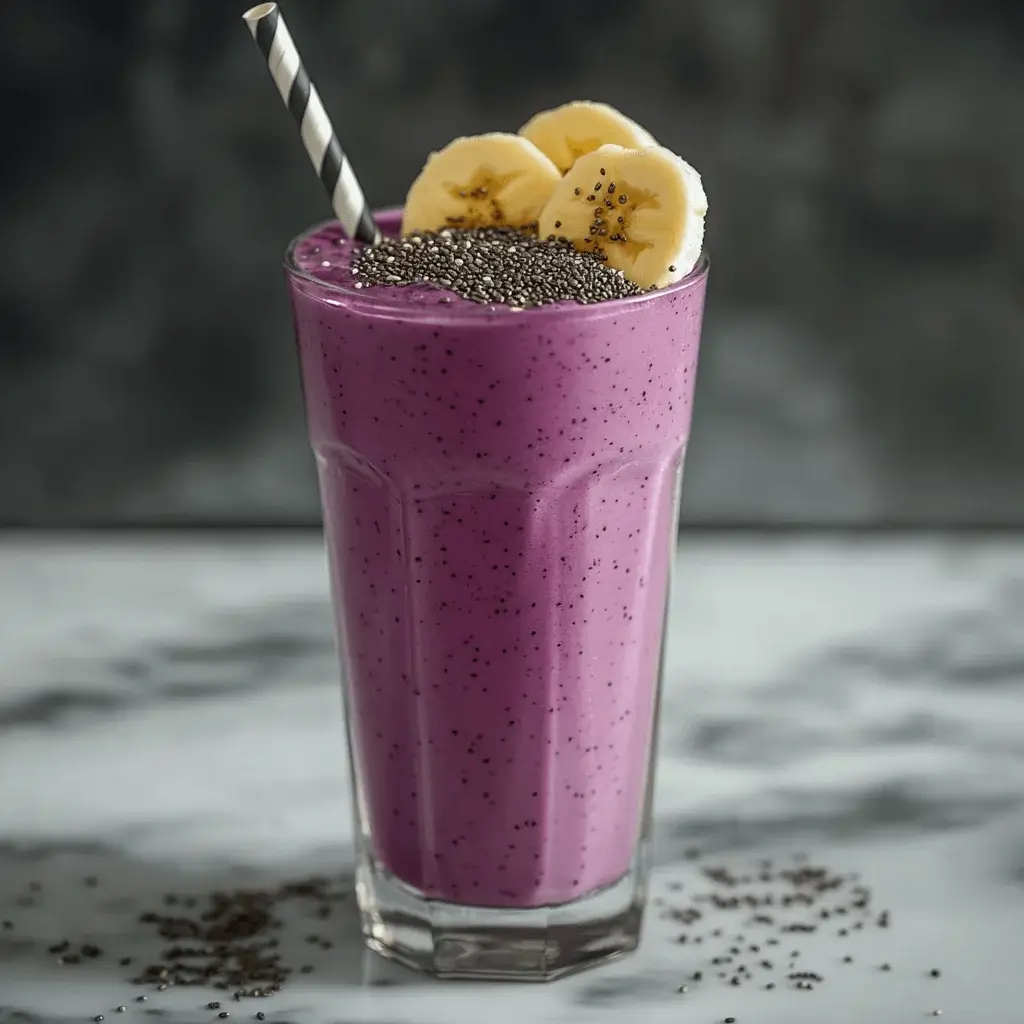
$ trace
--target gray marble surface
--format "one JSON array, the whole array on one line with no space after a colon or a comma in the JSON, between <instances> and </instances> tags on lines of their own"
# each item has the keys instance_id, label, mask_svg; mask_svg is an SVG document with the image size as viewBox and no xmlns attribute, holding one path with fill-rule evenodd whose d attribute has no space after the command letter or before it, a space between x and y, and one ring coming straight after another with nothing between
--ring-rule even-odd
<instances>
[{"instance_id":1,"label":"gray marble surface","mask_svg":"<svg viewBox=\"0 0 1024 1024\"><path fill-rule=\"evenodd\" d=\"M281 943L287 954L316 967L271 1001L227 1005L233 1019L249 1019L259 1009L277 1022L474 1022L643 1020L767 1024L923 1021L937 1008L949 1022L1020 1021L1024 991L1024 541L719 538L683 540L671 640L657 792L657 865L644 943L632 959L552 985L492 987L425 981L362 951L352 909L331 920L334 950L309 954L302 920L288 922ZM136 917L165 895L274 883L321 871L342 875L351 865L348 794L322 546L318 537L244 534L236 537L53 540L10 537L0 545L0 916L14 925L0 932L0 1023L160 1019L177 1022L217 1020L204 1004L215 995L193 989L155 993L139 1005L118 956L150 957L158 947ZM765 856L784 861L804 849L815 863L860 876L893 921L839 937L834 920L792 940L801 950L800 966L827 978L813 993L751 984L731 989L709 971L713 927L738 928L739 917L709 915L690 932L708 935L704 946L677 943L681 927L665 914L709 887L701 868L710 860L739 870ZM65 937L102 946L105 955L76 967L58 967L46 946ZM678 993L697 969L710 977Z\"/></svg>"}]
</instances>

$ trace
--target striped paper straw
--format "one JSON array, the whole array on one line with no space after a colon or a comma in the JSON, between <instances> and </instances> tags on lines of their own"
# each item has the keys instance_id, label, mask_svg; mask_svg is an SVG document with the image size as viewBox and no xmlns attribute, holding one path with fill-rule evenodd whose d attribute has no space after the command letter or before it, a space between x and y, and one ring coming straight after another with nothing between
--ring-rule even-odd
<instances>
[{"instance_id":1,"label":"striped paper straw","mask_svg":"<svg viewBox=\"0 0 1024 1024\"><path fill-rule=\"evenodd\" d=\"M294 42L276 3L263 3L247 11L243 17L266 60L271 74L283 100L297 123L306 150L331 200L333 210L348 237L370 243L380 241L380 232L368 206L361 188L330 121L317 91L304 67Z\"/></svg>"}]
</instances>

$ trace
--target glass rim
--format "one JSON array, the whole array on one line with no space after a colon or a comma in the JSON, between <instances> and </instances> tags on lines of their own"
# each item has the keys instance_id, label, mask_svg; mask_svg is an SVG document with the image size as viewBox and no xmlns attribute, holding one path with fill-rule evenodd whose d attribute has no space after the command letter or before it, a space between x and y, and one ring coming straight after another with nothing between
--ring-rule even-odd
<instances>
[{"instance_id":1,"label":"glass rim","mask_svg":"<svg viewBox=\"0 0 1024 1024\"><path fill-rule=\"evenodd\" d=\"M401 314L403 319L434 320L494 319L507 313L534 318L555 315L565 316L568 306L576 317L602 317L626 312L690 290L706 279L711 262L703 249L694 267L684 278L666 287L645 292L638 295L586 304L566 301L535 307L519 308L472 303L411 305L393 296L374 296L374 288L360 289L324 280L298 265L295 256L297 247L313 234L338 222L334 219L328 219L311 226L292 238L285 251L283 266L289 277L315 286L324 292L346 300L346 304L358 306L365 312L382 316ZM401 213L401 207L388 207L374 212L377 218L389 218Z\"/></svg>"}]
</instances>

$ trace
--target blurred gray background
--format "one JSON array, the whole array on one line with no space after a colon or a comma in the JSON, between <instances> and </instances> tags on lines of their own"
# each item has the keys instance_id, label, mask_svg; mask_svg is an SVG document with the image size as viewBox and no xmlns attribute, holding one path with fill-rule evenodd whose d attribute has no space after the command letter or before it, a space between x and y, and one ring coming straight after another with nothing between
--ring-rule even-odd
<instances>
[{"instance_id":1,"label":"blurred gray background","mask_svg":"<svg viewBox=\"0 0 1024 1024\"><path fill-rule=\"evenodd\" d=\"M398 203L428 152L460 134L516 128L535 111L576 97L618 105L701 170L708 193L712 283L684 500L690 524L1015 525L1024 521L1024 4L1017 0L631 0L620 5L532 0L294 0L283 9L374 204ZM137 0L10 0L0 8L0 75L7 101L0 204L0 523L28 525L118 523L314 523L319 518L313 467L307 451L280 256L289 237L327 211L294 129L240 20L244 2Z\"/></svg>"}]
</instances>

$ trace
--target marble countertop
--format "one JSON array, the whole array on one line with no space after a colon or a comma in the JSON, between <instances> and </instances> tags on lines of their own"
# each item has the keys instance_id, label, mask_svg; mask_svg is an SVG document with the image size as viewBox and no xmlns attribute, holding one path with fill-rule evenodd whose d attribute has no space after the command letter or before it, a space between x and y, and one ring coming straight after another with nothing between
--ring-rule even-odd
<instances>
[{"instance_id":1,"label":"marble countertop","mask_svg":"<svg viewBox=\"0 0 1024 1024\"><path fill-rule=\"evenodd\" d=\"M333 950L309 954L301 921L282 932L285 953L315 967L271 1000L225 1004L234 1019L361 1024L631 1020L753 1024L889 1024L926 1019L936 1009L949 1022L1021 1021L1024 1004L1024 539L858 539L715 537L683 541L673 616L658 779L655 902L638 955L548 986L487 986L432 982L363 952L351 907L332 918ZM159 948L137 917L166 895L275 884L317 872L343 874L351 863L350 813L322 543L317 536L244 534L214 537L108 536L68 540L7 536L0 547L0 921L0 1024L91 1020L212 1021L211 992L172 989L138 1005L118 956L147 957ZM709 859L739 870L765 856L784 861L801 851L834 870L860 874L892 921L841 937L831 921L799 939L801 968L826 977L812 992L750 983L734 989L716 978L707 964L713 945L679 944L680 925L666 911L708 885L701 871ZM105 954L77 966L59 966L46 947L64 938L101 946ZM678 992L698 969L710 976Z\"/></svg>"}]
</instances>

